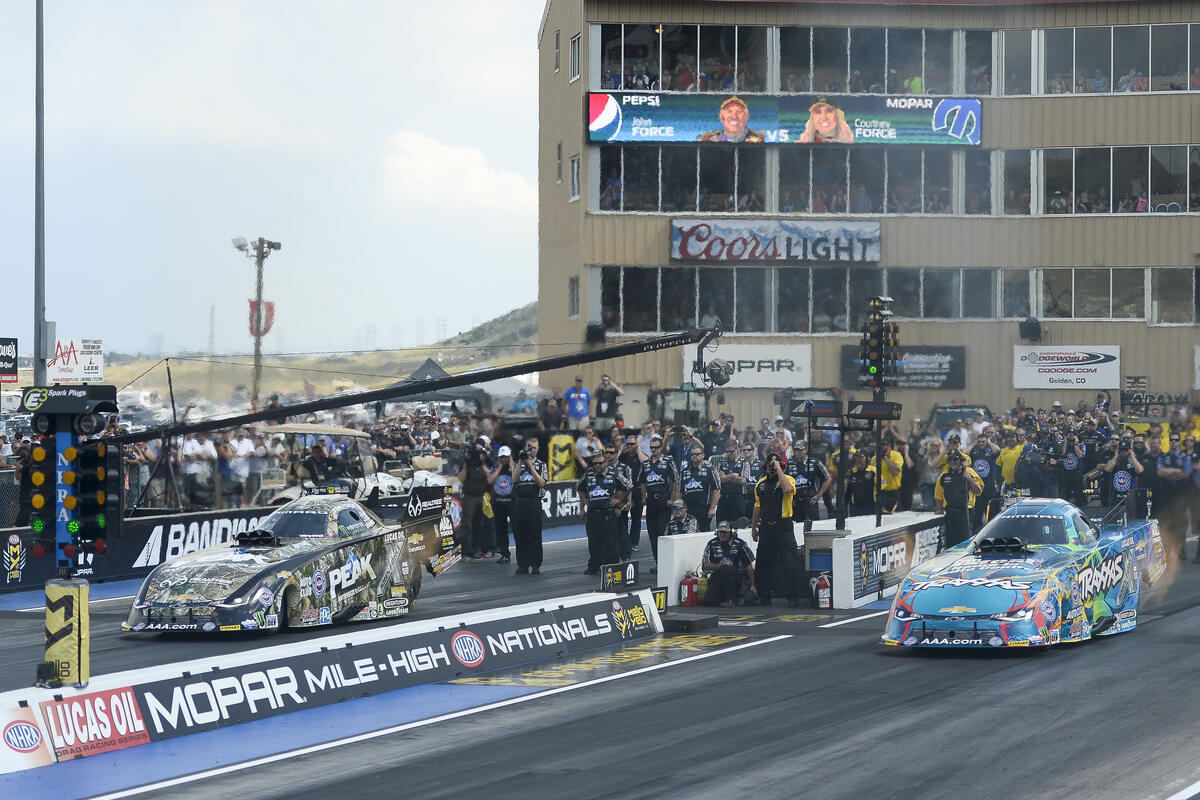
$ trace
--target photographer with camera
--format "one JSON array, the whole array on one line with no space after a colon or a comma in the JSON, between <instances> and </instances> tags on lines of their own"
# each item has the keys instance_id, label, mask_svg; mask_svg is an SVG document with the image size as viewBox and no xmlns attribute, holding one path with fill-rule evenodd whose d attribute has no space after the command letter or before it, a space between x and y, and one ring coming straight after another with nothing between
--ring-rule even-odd
<instances>
[{"instance_id":1,"label":"photographer with camera","mask_svg":"<svg viewBox=\"0 0 1200 800\"><path fill-rule=\"evenodd\" d=\"M1016 476L1018 487L1028 491L1031 497L1047 497L1049 492L1045 475L1045 467L1049 464L1051 454L1045 447L1045 439L1039 437L1035 428L1031 427L1027 429L1026 444L1017 463Z\"/></svg>"},{"instance_id":2,"label":"photographer with camera","mask_svg":"<svg viewBox=\"0 0 1200 800\"><path fill-rule=\"evenodd\" d=\"M470 446L464 456L464 463L458 474L462 495L462 523L458 540L466 560L478 560L491 557L491 546L486 517L483 513L483 499L490 486L488 479L492 464L489 451L491 440L481 434Z\"/></svg>"},{"instance_id":3,"label":"photographer with camera","mask_svg":"<svg viewBox=\"0 0 1200 800\"><path fill-rule=\"evenodd\" d=\"M989 502L999 495L997 462L1001 449L996 441L995 428L986 425L973 444L969 456L969 462L976 473L983 480L983 487L970 512L972 530L979 530L983 525Z\"/></svg>"},{"instance_id":4,"label":"photographer with camera","mask_svg":"<svg viewBox=\"0 0 1200 800\"><path fill-rule=\"evenodd\" d=\"M1083 495L1083 477L1088 455L1088 445L1081 441L1079 434L1074 425L1069 423L1065 434L1062 454L1059 460L1058 480L1060 497L1080 507L1084 506L1086 501Z\"/></svg>"},{"instance_id":5,"label":"photographer with camera","mask_svg":"<svg viewBox=\"0 0 1200 800\"><path fill-rule=\"evenodd\" d=\"M777 588L787 597L789 607L799 606L799 568L796 542L793 529L793 501L796 491L796 482L784 469L782 457L773 452L766 457L765 475L755 486L755 505L751 519L752 538L758 543L756 577L758 601L761 605L770 605L776 559L783 567L783 585Z\"/></svg>"},{"instance_id":6,"label":"photographer with camera","mask_svg":"<svg viewBox=\"0 0 1200 800\"><path fill-rule=\"evenodd\" d=\"M593 425L603 438L608 440L615 425L619 407L619 399L623 394L623 390L611 380L610 376L602 375L600 384L592 395L595 401L595 413Z\"/></svg>"},{"instance_id":7,"label":"photographer with camera","mask_svg":"<svg viewBox=\"0 0 1200 800\"><path fill-rule=\"evenodd\" d=\"M487 479L490 488L492 516L498 564L511 564L511 553L509 543L509 521L512 507L517 463L513 458L511 448L506 445L500 447L497 453L497 463L489 472Z\"/></svg>"},{"instance_id":8,"label":"photographer with camera","mask_svg":"<svg viewBox=\"0 0 1200 800\"><path fill-rule=\"evenodd\" d=\"M516 478L510 515L516 550L517 565L515 574L539 574L543 558L542 535L543 518L541 498L548 476L548 466L537 457L540 446L537 439L531 437L526 442L517 459Z\"/></svg>"},{"instance_id":9,"label":"photographer with camera","mask_svg":"<svg viewBox=\"0 0 1200 800\"><path fill-rule=\"evenodd\" d=\"M1136 490L1139 476L1145 470L1133 453L1132 436L1119 438L1115 452L1102 468L1111 477L1104 505L1111 507L1125 502L1130 492Z\"/></svg>"}]
</instances>

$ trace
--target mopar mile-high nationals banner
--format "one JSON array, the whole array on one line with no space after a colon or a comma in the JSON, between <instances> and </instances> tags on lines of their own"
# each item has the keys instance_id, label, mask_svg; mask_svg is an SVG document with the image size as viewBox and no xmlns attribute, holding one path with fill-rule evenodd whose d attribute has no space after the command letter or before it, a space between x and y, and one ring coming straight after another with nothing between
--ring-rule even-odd
<instances>
[{"instance_id":1,"label":"mopar mile-high nationals banner","mask_svg":"<svg viewBox=\"0 0 1200 800\"><path fill-rule=\"evenodd\" d=\"M634 143L729 142L815 145L819 143L957 146L981 145L982 107L979 99L905 95L734 95L726 94L605 92L588 94L585 101L590 143ZM744 132L729 133L727 115L731 103L739 104Z\"/></svg>"},{"instance_id":2,"label":"mopar mile-high nationals banner","mask_svg":"<svg viewBox=\"0 0 1200 800\"><path fill-rule=\"evenodd\" d=\"M799 220L762 220L676 219L671 222L670 259L678 261L764 262L772 263L843 262L874 263L880 260L880 222L826 222Z\"/></svg>"}]
</instances>

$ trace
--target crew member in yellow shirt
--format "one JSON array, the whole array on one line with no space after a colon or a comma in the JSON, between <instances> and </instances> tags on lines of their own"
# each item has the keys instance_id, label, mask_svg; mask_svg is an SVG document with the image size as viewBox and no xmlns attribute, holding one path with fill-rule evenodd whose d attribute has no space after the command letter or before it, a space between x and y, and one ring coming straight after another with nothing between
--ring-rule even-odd
<instances>
[{"instance_id":1,"label":"crew member in yellow shirt","mask_svg":"<svg viewBox=\"0 0 1200 800\"><path fill-rule=\"evenodd\" d=\"M900 489L903 469L905 465L905 456L895 448L895 444L890 436L883 440L880 465L881 469L880 504L884 514L894 513L898 507L900 499Z\"/></svg>"},{"instance_id":2,"label":"crew member in yellow shirt","mask_svg":"<svg viewBox=\"0 0 1200 800\"><path fill-rule=\"evenodd\" d=\"M1006 486L1013 486L1016 481L1016 468L1022 452L1025 448L1025 444L1019 441L1017 431L1007 430L1004 437L1004 445L996 459L996 463L1001 469L1004 482Z\"/></svg>"}]
</instances>

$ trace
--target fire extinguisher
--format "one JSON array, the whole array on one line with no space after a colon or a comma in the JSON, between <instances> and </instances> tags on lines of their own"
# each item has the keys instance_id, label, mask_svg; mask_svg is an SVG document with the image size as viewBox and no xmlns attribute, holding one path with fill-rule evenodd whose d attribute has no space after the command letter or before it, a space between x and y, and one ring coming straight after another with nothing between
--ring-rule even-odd
<instances>
[{"instance_id":1,"label":"fire extinguisher","mask_svg":"<svg viewBox=\"0 0 1200 800\"><path fill-rule=\"evenodd\" d=\"M831 581L828 573L822 572L818 578L815 585L815 594L817 602L817 608L822 609L832 609L832 604Z\"/></svg>"},{"instance_id":2,"label":"fire extinguisher","mask_svg":"<svg viewBox=\"0 0 1200 800\"><path fill-rule=\"evenodd\" d=\"M695 574L689 573L682 578L680 586L680 606L697 606L699 602L698 591L698 580Z\"/></svg>"}]
</instances>

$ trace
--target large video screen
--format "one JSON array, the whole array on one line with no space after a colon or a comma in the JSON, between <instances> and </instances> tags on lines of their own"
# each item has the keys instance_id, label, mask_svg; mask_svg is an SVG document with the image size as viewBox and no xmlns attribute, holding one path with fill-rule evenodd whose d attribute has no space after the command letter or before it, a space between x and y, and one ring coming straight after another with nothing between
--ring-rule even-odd
<instances>
[{"instance_id":1,"label":"large video screen","mask_svg":"<svg viewBox=\"0 0 1200 800\"><path fill-rule=\"evenodd\" d=\"M592 143L718 143L819 144L824 143L947 146L977 146L981 144L981 104L978 99L909 95L884 96L842 95L778 95L659 94L628 92L608 92L587 94L588 138Z\"/></svg>"}]
</instances>

